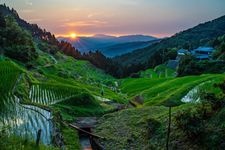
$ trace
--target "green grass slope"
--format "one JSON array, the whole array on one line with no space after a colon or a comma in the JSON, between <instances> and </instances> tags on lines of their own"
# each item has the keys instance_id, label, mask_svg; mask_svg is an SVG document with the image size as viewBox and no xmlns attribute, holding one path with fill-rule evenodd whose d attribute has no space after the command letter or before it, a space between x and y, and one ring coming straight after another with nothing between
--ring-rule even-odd
<instances>
[{"instance_id":1,"label":"green grass slope","mask_svg":"<svg viewBox=\"0 0 225 150\"><path fill-rule=\"evenodd\" d=\"M117 101L125 102L117 93L110 89L109 84L107 86L108 80L114 82L114 80L111 76L105 75L103 71L96 69L87 62L83 61L77 61L69 57L65 56L65 60L59 59L45 53L42 53L42 55L36 63L36 69L28 70L24 69L22 65L20 66L13 62L9 60L7 61L1 60L0 65L0 82L1 80L0 88L1 98L4 98L3 94L11 93L11 94L15 95L21 99L21 102L32 105L52 110L55 114L60 115L64 121L74 121L75 118L79 116L97 116L102 115L113 108L96 99L95 96L98 96L111 99ZM66 141L66 147L69 149L73 149L73 146L79 147L79 142L78 136L76 132L68 133L72 131L69 128L61 126L60 128L64 137ZM61 69L64 71L69 70L71 73L69 77L64 78L59 74L56 73ZM77 79L72 77L72 73L80 74L80 76L86 75L86 79ZM18 138L18 140L12 139L12 142L17 142L19 143L23 140ZM102 88L105 94L101 95L101 92ZM89 68L89 70L85 72L85 68ZM71 137L76 137L72 141ZM52 70L47 68L54 68ZM100 81L102 77L102 84ZM59 57L63 57L62 55Z\"/></svg>"},{"instance_id":2,"label":"green grass slope","mask_svg":"<svg viewBox=\"0 0 225 150\"><path fill-rule=\"evenodd\" d=\"M162 106L163 107L154 106L152 107L138 108L125 110L111 114L106 115L99 120L99 124L95 130L94 132L98 134L105 138L105 140L100 140L100 143L104 146L106 150L131 149L137 150L142 149L150 149L149 140L150 139L152 134L154 133L155 134L160 133L159 136L164 136L161 130L161 124L160 122L162 121L160 117L166 114L167 110L167 108Z\"/></svg>"},{"instance_id":3,"label":"green grass slope","mask_svg":"<svg viewBox=\"0 0 225 150\"><path fill-rule=\"evenodd\" d=\"M164 78L175 77L175 70L171 69L164 65L161 65L157 66L153 69L148 69L144 71L141 71L140 73L140 77L143 78Z\"/></svg>"},{"instance_id":4,"label":"green grass slope","mask_svg":"<svg viewBox=\"0 0 225 150\"><path fill-rule=\"evenodd\" d=\"M185 103L178 106L172 107L172 118L170 138L169 145L170 149L197 149L201 150L218 148L221 149L224 145L223 135L224 127L224 114L225 110L224 103L224 95L220 89L214 86L215 83L220 83L224 80L224 75L204 75L202 76L195 76L182 78L178 78L176 82L172 78L168 82L178 83L180 84L186 81L192 81L195 83L212 80L211 82L207 82L201 87L203 91L199 94L208 93L206 94L213 93L217 95L222 99L219 101L208 94L208 102L203 98L201 99L203 103ZM166 149L166 142L168 122L169 115L168 114L169 110L168 107L162 106L143 106L143 107L127 109L122 111L103 116L99 121L97 127L94 132L106 138L99 140L99 143L104 146L106 150L129 149L137 150L142 149L152 149L157 150ZM168 87L163 81L161 86L159 82L155 87L162 86ZM188 136L191 132L195 137L189 138ZM183 124L183 130L181 130L180 124ZM178 116L181 120L179 123ZM133 82L129 81L131 83L135 83ZM223 84L222 88L224 88Z\"/></svg>"},{"instance_id":5,"label":"green grass slope","mask_svg":"<svg viewBox=\"0 0 225 150\"><path fill-rule=\"evenodd\" d=\"M122 92L127 93L129 98L131 99L136 96L141 95L144 99L144 104L147 105L157 105L173 103L178 105L183 103L180 100L184 95L188 93L188 91L192 89L196 86L203 82L210 81L215 82L222 81L225 76L225 75L221 74L210 74L206 75L196 76L191 76L176 78L169 78L149 79L145 78L133 79L127 79L123 80L121 84L121 88Z\"/></svg>"},{"instance_id":6,"label":"green grass slope","mask_svg":"<svg viewBox=\"0 0 225 150\"><path fill-rule=\"evenodd\" d=\"M54 64L52 58L54 56L49 56L49 54L45 53L42 52L41 55L37 61L37 65L39 66L37 71L39 72L49 79L49 82L58 82L64 84L75 86L80 88L85 89L94 96L98 96L102 97L118 102L122 103L126 103L127 102L126 97L125 97L117 92L117 88L115 84L117 80L111 76L106 74L102 70L98 69L91 64L87 61L85 61L75 60L74 58L63 55L59 53L53 58L57 60ZM104 91L102 96L102 91Z\"/></svg>"},{"instance_id":7,"label":"green grass slope","mask_svg":"<svg viewBox=\"0 0 225 150\"><path fill-rule=\"evenodd\" d=\"M1 61L0 62L0 84L1 82L0 87L0 95L2 96L6 94L10 93L10 91L12 91L16 81L17 81L17 79L22 71L17 65L9 61L3 61L5 60Z\"/></svg>"},{"instance_id":8,"label":"green grass slope","mask_svg":"<svg viewBox=\"0 0 225 150\"><path fill-rule=\"evenodd\" d=\"M102 70L98 69L92 65L92 64L87 61L77 60L71 57L63 55L64 54L58 53L56 54L55 58L53 56L49 56L49 54L45 53L44 55L42 52L42 56L37 60L38 64L42 65L42 67L40 67L40 70L48 74L52 74L55 75L65 78L73 78L74 80L78 80L84 82L92 83L97 82L108 82L106 81L111 80L115 79L111 76L106 74ZM55 60L55 62L51 63L48 62L54 61Z\"/></svg>"}]
</instances>

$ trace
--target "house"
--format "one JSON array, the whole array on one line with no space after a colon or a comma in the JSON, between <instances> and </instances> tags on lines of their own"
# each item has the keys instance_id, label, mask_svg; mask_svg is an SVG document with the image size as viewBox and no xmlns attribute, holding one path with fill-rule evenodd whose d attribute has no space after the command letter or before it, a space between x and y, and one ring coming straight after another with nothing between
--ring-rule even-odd
<instances>
[{"instance_id":1,"label":"house","mask_svg":"<svg viewBox=\"0 0 225 150\"><path fill-rule=\"evenodd\" d=\"M191 53L187 50L185 49L181 49L177 51L177 55L180 56L189 55Z\"/></svg>"},{"instance_id":2,"label":"house","mask_svg":"<svg viewBox=\"0 0 225 150\"><path fill-rule=\"evenodd\" d=\"M215 49L211 47L198 47L197 49L191 50L191 54L198 60L207 60L211 59L212 55L212 53L213 53Z\"/></svg>"},{"instance_id":3,"label":"house","mask_svg":"<svg viewBox=\"0 0 225 150\"><path fill-rule=\"evenodd\" d=\"M177 56L176 60L178 60L178 61L183 57L187 55L190 55L191 54L188 50L184 49L179 49L177 52Z\"/></svg>"},{"instance_id":4,"label":"house","mask_svg":"<svg viewBox=\"0 0 225 150\"><path fill-rule=\"evenodd\" d=\"M172 69L176 69L177 68L182 57L189 55L191 55L197 59L198 60L210 60L212 58L212 54L215 50L214 48L210 47L198 47L197 49L191 50L190 51L185 49L180 49L177 51L177 55L176 60L169 60L167 64L167 68L168 67Z\"/></svg>"}]
</instances>

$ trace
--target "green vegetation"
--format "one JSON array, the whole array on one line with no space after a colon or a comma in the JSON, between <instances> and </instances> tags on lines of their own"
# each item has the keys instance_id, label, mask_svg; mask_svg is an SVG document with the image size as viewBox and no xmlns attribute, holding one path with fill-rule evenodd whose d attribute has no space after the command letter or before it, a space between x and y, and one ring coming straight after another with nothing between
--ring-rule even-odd
<instances>
[{"instance_id":1,"label":"green vegetation","mask_svg":"<svg viewBox=\"0 0 225 150\"><path fill-rule=\"evenodd\" d=\"M37 147L34 141L30 141L29 139L21 139L20 137L14 136L9 136L1 132L0 135L0 146L2 150L13 150L17 149L24 150L58 150L58 148L47 146L46 146L42 144L41 144L38 146Z\"/></svg>"},{"instance_id":2,"label":"green vegetation","mask_svg":"<svg viewBox=\"0 0 225 150\"><path fill-rule=\"evenodd\" d=\"M79 144L79 139L78 132L75 130L65 126L63 126L61 131L63 135L64 140L66 149L70 150L74 150L74 149L78 150L81 149L80 142Z\"/></svg>"},{"instance_id":3,"label":"green vegetation","mask_svg":"<svg viewBox=\"0 0 225 150\"><path fill-rule=\"evenodd\" d=\"M140 77L143 78L157 78L160 76L153 70L155 69L146 69L148 70L142 71L140 73Z\"/></svg>"},{"instance_id":4,"label":"green vegetation","mask_svg":"<svg viewBox=\"0 0 225 150\"><path fill-rule=\"evenodd\" d=\"M178 70L177 72L178 76L195 75L211 73L224 73L225 71L224 63L225 55L225 35L223 35L215 38L209 41L209 45L214 47L215 49L214 53L213 54L213 60L198 61L193 58L192 56L188 56L188 55L182 58L179 64Z\"/></svg>"},{"instance_id":5,"label":"green vegetation","mask_svg":"<svg viewBox=\"0 0 225 150\"><path fill-rule=\"evenodd\" d=\"M224 117L223 117L225 108L224 105L224 88L225 83L219 84L215 88L213 83L221 82L221 79L217 77L216 82L208 82L202 87L205 94L201 94L201 101L197 103L193 103L183 104L172 108L172 117L171 132L169 146L172 149L213 149L216 147L221 149L224 145ZM168 108L161 106L144 106L144 107L129 109L115 113L106 115L100 119L99 123L94 132L106 138L106 139L98 141L108 149L116 150L117 149L165 149L168 120ZM223 90L221 92L218 87Z\"/></svg>"},{"instance_id":6,"label":"green vegetation","mask_svg":"<svg viewBox=\"0 0 225 150\"><path fill-rule=\"evenodd\" d=\"M213 55L213 58L219 60L224 60L225 58L225 35L218 37L211 41L211 45L216 48L216 50Z\"/></svg>"},{"instance_id":7,"label":"green vegetation","mask_svg":"<svg viewBox=\"0 0 225 150\"><path fill-rule=\"evenodd\" d=\"M224 78L224 75L218 75L220 74L216 75L207 75L195 76L191 76L176 78L169 78L149 79L145 78L135 79L128 79L122 80L121 88L122 92L127 93L130 99L131 99L136 96L139 95L143 96L145 105L160 105L162 104L173 103L178 105L183 103L179 100L190 90L201 83L211 80L213 81L216 79L220 81Z\"/></svg>"},{"instance_id":8,"label":"green vegetation","mask_svg":"<svg viewBox=\"0 0 225 150\"><path fill-rule=\"evenodd\" d=\"M86 61L75 60L74 58L63 55L59 53L58 53L54 56L58 63L49 65L42 66L42 65L38 68L38 72L39 72L49 79L48 82L59 83L65 85L78 87L86 90L94 96L98 96L102 97L118 102L122 103L126 103L127 102L126 98L122 95L117 93L117 88L115 84L116 79L111 76L106 74L101 70L96 68L88 62ZM42 53L38 60L40 60L40 59L46 63L42 64L50 64L51 60L50 56L46 53ZM104 91L104 95L101 94L102 88ZM38 64L40 64L40 61L38 61Z\"/></svg>"},{"instance_id":9,"label":"green vegetation","mask_svg":"<svg viewBox=\"0 0 225 150\"><path fill-rule=\"evenodd\" d=\"M81 92L81 93L71 98L53 105L52 109L59 111L62 116L63 119L67 121L72 121L76 118L74 117L94 116L97 116L103 114L105 110L104 109L99 103L99 102L94 99L90 94Z\"/></svg>"},{"instance_id":10,"label":"green vegetation","mask_svg":"<svg viewBox=\"0 0 225 150\"><path fill-rule=\"evenodd\" d=\"M0 84L1 82L0 87L0 95L2 95L2 96L9 93L13 88L16 81L22 71L20 70L18 66L17 66L13 63L9 61L0 61Z\"/></svg>"},{"instance_id":11,"label":"green vegetation","mask_svg":"<svg viewBox=\"0 0 225 150\"><path fill-rule=\"evenodd\" d=\"M92 96L109 97L113 99L119 97L116 93L110 90L109 85L115 81L112 77L108 76L113 81L107 80L106 82L98 83L98 73L106 76L104 73L90 65L90 72L97 72L96 77L95 79L93 75L93 85L87 85L82 78L82 80L75 80L72 78L63 78L57 75L51 74L46 71L43 75L38 73L34 70L28 71L15 64L11 61L1 61L1 68L0 68L2 84L1 84L3 92L7 91L11 92L13 87L16 86L14 93L18 95L21 99L24 104L32 105L46 109L50 109L57 112L62 116L62 120L58 120L59 122L63 120L71 122L74 121L75 117L84 116L99 116L113 109L112 107L97 100ZM62 126L64 127L60 127L65 143L66 148L71 149L75 147L79 150L79 141L77 133L68 127ZM56 65L46 53L41 53L52 65ZM79 65L85 67L90 64L87 62L80 62L74 61L75 64L80 63ZM101 95L101 89L104 88L104 95ZM22 143L22 140L18 139L18 143ZM20 73L21 75L20 80L18 80ZM84 71L81 71L80 74L85 73ZM69 63L73 64L72 59ZM103 86L96 87L98 84ZM122 99L120 97L118 101ZM16 83L17 80L20 81ZM43 147L38 147L41 149ZM59 61L62 59L58 59ZM3 86L5 85L9 87ZM29 147L25 147L29 149Z\"/></svg>"},{"instance_id":12,"label":"green vegetation","mask_svg":"<svg viewBox=\"0 0 225 150\"><path fill-rule=\"evenodd\" d=\"M194 76L174 77L175 71L166 67L165 65L160 65L168 60L176 57L176 52L178 48L192 48L202 44L213 44L218 50L214 53L214 58L222 62L224 59L224 38L218 30L224 30L224 17L180 33L170 38L164 39L160 42L156 43L145 49L148 51L138 50L133 53L114 59L120 62L122 61L122 65L107 58L99 52L92 52L82 55L70 44L66 42L58 42L54 36L44 30L39 29L37 25L30 25L20 19L14 10L11 11L7 9L13 16L3 16L0 14L0 70L0 117L3 114L12 119L10 115L17 112L13 110L8 111L6 105L15 105L15 103L26 104L31 105L52 111L54 124L60 131L63 136L65 149L81 149L78 132L62 124L63 121L72 123L78 117L86 117L95 116L100 118L94 132L99 135L106 138L98 141L107 149L165 149L168 119L168 106L173 106L172 111L172 117L170 147L172 149L212 149L224 147L224 124L225 104L224 100L225 94L224 90L225 83L219 84L224 78L225 74L202 74L203 73L224 73L224 65L217 61L213 62L201 61L203 62L194 62L192 59L182 60L178 73L181 76L189 74L201 74L200 76ZM3 149L55 149L55 147L41 145L36 147L33 141L19 137L15 135L9 135L6 131L2 130L4 126L0 126L0 147ZM189 103L182 102L181 99L191 91L198 88L197 95L200 99ZM133 77L141 77L136 79L132 78L117 79L105 73L107 72L119 77L129 76L131 73L155 66L155 68L133 74ZM137 108L127 105L129 99L132 102L140 101ZM117 112L113 112L121 104L125 104L125 109ZM66 54L71 56L66 56L59 52L59 50ZM96 68L95 66L105 69L105 71ZM133 64L133 62L138 62L138 64ZM108 103L103 101L108 99ZM35 118L32 123L35 124ZM4 6L0 6L0 10ZM127 66L128 62L132 62ZM213 84L217 84L216 88Z\"/></svg>"},{"instance_id":13,"label":"green vegetation","mask_svg":"<svg viewBox=\"0 0 225 150\"><path fill-rule=\"evenodd\" d=\"M160 116L164 115L167 111L166 107L160 107L154 106L152 107L147 107L141 108L129 109L115 113L103 116L99 122L99 124L95 130L95 134L96 133L101 136L106 138L107 139L101 141L107 150L109 149L113 150L122 149L148 149L152 148L149 144L151 138L152 141L152 135L161 132L162 128L160 124ZM162 137L164 136L166 135L162 135Z\"/></svg>"},{"instance_id":14,"label":"green vegetation","mask_svg":"<svg viewBox=\"0 0 225 150\"><path fill-rule=\"evenodd\" d=\"M161 65L157 66L153 69L148 69L144 71L141 71L140 73L140 77L143 78L162 78L175 77L175 70L169 68L164 65Z\"/></svg>"},{"instance_id":15,"label":"green vegetation","mask_svg":"<svg viewBox=\"0 0 225 150\"><path fill-rule=\"evenodd\" d=\"M145 48L136 50L130 53L125 54L114 58L114 61L118 62L121 66L125 66L124 68L128 68L133 70L130 73L141 71L140 70L148 68L152 68L160 64L162 64L166 62L166 61L170 59L174 59L176 56L176 50L181 48L190 49L196 48L199 46L211 45L212 40L213 40L218 37L224 35L224 32L220 32L225 30L225 26L224 19L225 21L225 16L223 16L219 18L212 21L207 22L194 27L194 28L189 29L176 34L172 37L163 39L159 42L149 46ZM139 70L135 68L129 68L130 64L132 67L135 66L139 66ZM127 71L126 69L124 70Z\"/></svg>"},{"instance_id":16,"label":"green vegetation","mask_svg":"<svg viewBox=\"0 0 225 150\"><path fill-rule=\"evenodd\" d=\"M185 56L180 62L177 73L179 77L180 76L194 75L207 74L220 73L224 73L225 71L224 62L219 60L207 61L209 60L201 61L197 61L193 58L190 56Z\"/></svg>"},{"instance_id":17,"label":"green vegetation","mask_svg":"<svg viewBox=\"0 0 225 150\"><path fill-rule=\"evenodd\" d=\"M171 69L164 65L159 65L155 67L154 70L159 76L159 78L164 77L168 78L169 77L175 77L175 70Z\"/></svg>"},{"instance_id":18,"label":"green vegetation","mask_svg":"<svg viewBox=\"0 0 225 150\"><path fill-rule=\"evenodd\" d=\"M97 69L87 61L78 61L71 57L66 56L59 53L54 57L56 57L58 62L57 63L53 65L40 68L40 70L47 74L56 75L67 79L71 78L77 80L83 81L91 83L96 82L106 82L113 79L114 78L109 75L105 74L102 70L98 69ZM48 63L39 62L46 65ZM45 57L49 55L45 54Z\"/></svg>"},{"instance_id":19,"label":"green vegetation","mask_svg":"<svg viewBox=\"0 0 225 150\"><path fill-rule=\"evenodd\" d=\"M31 98L32 102L39 103L47 105L56 103L70 98L80 93L82 90L76 87L61 84L39 83L33 83L32 88L31 86L30 96L30 100Z\"/></svg>"},{"instance_id":20,"label":"green vegetation","mask_svg":"<svg viewBox=\"0 0 225 150\"><path fill-rule=\"evenodd\" d=\"M32 38L32 36L25 30L20 27L16 21L12 16L8 16L6 17L5 18L6 26L0 28L0 38L1 44L0 51L0 55L6 55L6 56L19 61L26 63L33 60L37 58L37 55Z\"/></svg>"},{"instance_id":21,"label":"green vegetation","mask_svg":"<svg viewBox=\"0 0 225 150\"><path fill-rule=\"evenodd\" d=\"M201 103L197 104L197 105L190 108L186 108L185 110L180 110L175 116L175 125L177 128L178 132L182 133L184 137L182 137L190 143L192 143L189 147L194 147L194 146L198 149L212 149L216 147L219 149L223 149L223 147L225 143L223 139L224 139L224 135L223 133L225 129L224 126L224 120L223 116L225 111L225 105L224 107L225 102L224 99L225 87L224 89L225 82L219 84L217 84L216 87L219 87L221 91L220 92L219 94L212 93L210 92L202 93ZM193 138L196 140L193 142Z\"/></svg>"}]
</instances>

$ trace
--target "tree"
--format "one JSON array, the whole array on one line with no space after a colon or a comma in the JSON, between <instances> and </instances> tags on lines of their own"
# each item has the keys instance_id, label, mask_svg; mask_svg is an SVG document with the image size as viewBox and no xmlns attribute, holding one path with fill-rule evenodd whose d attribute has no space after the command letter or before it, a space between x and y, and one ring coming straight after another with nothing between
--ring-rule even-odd
<instances>
[{"instance_id":1,"label":"tree","mask_svg":"<svg viewBox=\"0 0 225 150\"><path fill-rule=\"evenodd\" d=\"M216 147L218 149L224 149L225 142L224 140L225 136L224 135L225 127L224 125L225 121L224 117L225 111L225 81L222 82L224 83L220 83L213 86L218 87L220 88L222 92L220 93L210 93L209 91L201 93L200 92L201 100L195 105L191 106L191 108L180 110L175 116L175 126L177 130L177 131L181 130L184 134L184 136L188 141L193 143L204 149L212 149ZM195 139L194 141L192 140Z\"/></svg>"},{"instance_id":2,"label":"tree","mask_svg":"<svg viewBox=\"0 0 225 150\"><path fill-rule=\"evenodd\" d=\"M6 26L6 24L4 16L0 13L0 28L5 28Z\"/></svg>"},{"instance_id":3,"label":"tree","mask_svg":"<svg viewBox=\"0 0 225 150\"><path fill-rule=\"evenodd\" d=\"M5 39L4 47L5 52L4 52L6 56L26 63L26 62L31 61L37 58L37 52L36 52L32 38L32 36L25 30L24 30L20 27L12 16L7 16L6 19L6 27L3 31L2 38Z\"/></svg>"}]
</instances>

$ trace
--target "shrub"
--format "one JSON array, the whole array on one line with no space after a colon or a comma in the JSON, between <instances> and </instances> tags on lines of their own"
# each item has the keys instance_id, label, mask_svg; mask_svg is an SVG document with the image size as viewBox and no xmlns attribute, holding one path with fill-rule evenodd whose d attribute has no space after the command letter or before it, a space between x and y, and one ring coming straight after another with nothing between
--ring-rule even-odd
<instances>
[{"instance_id":1,"label":"shrub","mask_svg":"<svg viewBox=\"0 0 225 150\"><path fill-rule=\"evenodd\" d=\"M25 30L20 27L12 16L7 16L5 19L6 23L6 27L0 30L0 40L3 39L5 39L4 40L3 44L1 44L3 51L2 53L6 55L6 56L17 60L25 63L33 60L37 58L38 56L36 51L35 48L31 34Z\"/></svg>"},{"instance_id":2,"label":"shrub","mask_svg":"<svg viewBox=\"0 0 225 150\"><path fill-rule=\"evenodd\" d=\"M87 93L83 93L76 95L71 98L69 98L69 99L62 102L60 103L63 104L75 106L91 106L89 105L94 106L99 105L95 99L94 98L94 97Z\"/></svg>"},{"instance_id":3,"label":"shrub","mask_svg":"<svg viewBox=\"0 0 225 150\"><path fill-rule=\"evenodd\" d=\"M184 132L188 139L191 140L194 138L196 142L200 142L202 137L204 136L204 131L205 129L203 121L201 114L194 112L193 113L190 109L188 110L179 112L175 117L175 125Z\"/></svg>"}]
</instances>

